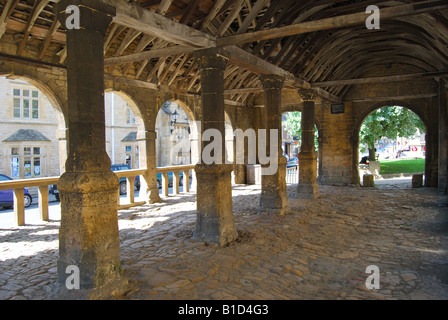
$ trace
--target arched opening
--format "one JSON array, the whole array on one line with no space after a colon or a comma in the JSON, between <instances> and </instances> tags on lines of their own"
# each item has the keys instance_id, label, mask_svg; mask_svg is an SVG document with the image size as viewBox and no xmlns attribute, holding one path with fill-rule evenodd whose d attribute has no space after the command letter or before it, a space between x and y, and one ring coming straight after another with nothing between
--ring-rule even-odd
<instances>
[{"instance_id":1,"label":"arched opening","mask_svg":"<svg viewBox=\"0 0 448 320\"><path fill-rule=\"evenodd\" d=\"M288 111L283 113L282 114L282 146L283 154L287 159L287 183L298 183L295 178L296 174L292 170L301 168L298 157L302 140L301 133L302 132L301 127L302 111ZM321 167L320 162L322 158L320 155L321 150L318 125L315 122L315 136L314 143L317 154L318 162L318 173Z\"/></svg>"},{"instance_id":2,"label":"arched opening","mask_svg":"<svg viewBox=\"0 0 448 320\"><path fill-rule=\"evenodd\" d=\"M426 163L426 125L420 116L412 109L406 106L395 106L381 106L369 111L367 115L363 117L362 121L358 129L358 155L357 159L359 174L360 178L365 174L375 174L377 183L393 183L397 186L409 186L411 182L411 176L414 174L424 174ZM395 180L387 181L383 180L392 178Z\"/></svg>"},{"instance_id":3,"label":"arched opening","mask_svg":"<svg viewBox=\"0 0 448 320\"><path fill-rule=\"evenodd\" d=\"M66 126L67 120L64 115L62 106L59 100L47 86L37 80L22 76L0 77L0 100L3 106L0 111L1 120L0 141L0 172L4 173L15 179L35 178L53 176L58 176L64 172L67 153Z\"/></svg>"},{"instance_id":4,"label":"arched opening","mask_svg":"<svg viewBox=\"0 0 448 320\"><path fill-rule=\"evenodd\" d=\"M157 115L155 126L155 130L157 134L156 144L157 166L161 167L192 164L193 161L191 136L193 132L198 130L193 130L195 124L191 114L185 104L178 100L169 100L162 104Z\"/></svg>"},{"instance_id":5,"label":"arched opening","mask_svg":"<svg viewBox=\"0 0 448 320\"><path fill-rule=\"evenodd\" d=\"M130 169L136 169L140 167L140 163L139 159L140 153L140 148L138 140L139 132L145 131L144 123L138 108L134 101L124 92L108 90L105 93L106 144L106 150L111 160L112 165L124 165Z\"/></svg>"}]
</instances>

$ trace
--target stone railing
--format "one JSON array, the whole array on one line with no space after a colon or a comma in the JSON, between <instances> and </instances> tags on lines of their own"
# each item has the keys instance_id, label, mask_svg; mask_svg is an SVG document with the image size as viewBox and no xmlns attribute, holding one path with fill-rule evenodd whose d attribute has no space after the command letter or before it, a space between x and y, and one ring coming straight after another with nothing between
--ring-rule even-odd
<instances>
[{"instance_id":1,"label":"stone railing","mask_svg":"<svg viewBox=\"0 0 448 320\"><path fill-rule=\"evenodd\" d=\"M6 181L0 181L0 190L5 190L12 189L14 195L13 199L14 213L14 219L17 226L21 226L25 225L25 217L24 194L24 189L31 187L38 187L38 195L39 215L42 221L49 221L48 192L48 186L50 185L57 184L59 177L49 177L45 178L25 179Z\"/></svg>"},{"instance_id":2,"label":"stone railing","mask_svg":"<svg viewBox=\"0 0 448 320\"><path fill-rule=\"evenodd\" d=\"M190 192L190 170L192 170L192 178L195 178L194 170L196 165L181 165L178 166L157 167L158 179L158 187L162 187L162 195L166 197L169 195L170 173L172 173L172 182L173 194L179 194L179 188L181 184L183 187L183 192ZM180 172L183 172L181 177Z\"/></svg>"},{"instance_id":3,"label":"stone railing","mask_svg":"<svg viewBox=\"0 0 448 320\"><path fill-rule=\"evenodd\" d=\"M5 181L0 181L0 190L7 190L12 189L14 195L13 199L14 215L15 225L20 226L25 225L25 215L24 192L25 188L38 187L38 197L39 215L42 221L49 221L49 215L48 186L53 185L57 185L60 177L44 177L46 178L25 179ZM183 192L190 192L190 170L192 170L192 177L195 177L194 171L195 165L183 165L181 166L157 167L157 173L160 174L160 182L162 190L162 195L169 196L169 183L172 182L173 194L179 194L180 185L183 185ZM135 177L146 173L146 169L135 169L131 170L114 171L118 178L126 178L126 203L120 203L120 191L118 190L117 204L119 210L142 205L147 201L135 201ZM169 178L171 172L172 174L172 179Z\"/></svg>"},{"instance_id":4,"label":"stone railing","mask_svg":"<svg viewBox=\"0 0 448 320\"><path fill-rule=\"evenodd\" d=\"M286 183L297 184L298 182L298 166L293 166L295 167L286 168Z\"/></svg>"},{"instance_id":5,"label":"stone railing","mask_svg":"<svg viewBox=\"0 0 448 320\"><path fill-rule=\"evenodd\" d=\"M146 203L146 201L135 202L135 177L146 173L146 169L135 169L131 170L114 171L118 178L126 178L126 204L121 204L120 201L120 186L118 190L117 204L119 210L142 205Z\"/></svg>"}]
</instances>

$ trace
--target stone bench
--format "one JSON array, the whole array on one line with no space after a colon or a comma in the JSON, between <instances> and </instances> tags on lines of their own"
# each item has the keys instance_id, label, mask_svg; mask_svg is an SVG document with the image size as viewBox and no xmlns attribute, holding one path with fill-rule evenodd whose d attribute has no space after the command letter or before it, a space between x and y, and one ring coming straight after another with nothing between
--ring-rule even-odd
<instances>
[{"instance_id":1,"label":"stone bench","mask_svg":"<svg viewBox=\"0 0 448 320\"><path fill-rule=\"evenodd\" d=\"M423 186L423 174L414 174L412 177L412 188L422 188Z\"/></svg>"},{"instance_id":2,"label":"stone bench","mask_svg":"<svg viewBox=\"0 0 448 320\"><path fill-rule=\"evenodd\" d=\"M374 175L372 174L364 174L363 177L363 187L373 187L375 186L374 179Z\"/></svg>"}]
</instances>

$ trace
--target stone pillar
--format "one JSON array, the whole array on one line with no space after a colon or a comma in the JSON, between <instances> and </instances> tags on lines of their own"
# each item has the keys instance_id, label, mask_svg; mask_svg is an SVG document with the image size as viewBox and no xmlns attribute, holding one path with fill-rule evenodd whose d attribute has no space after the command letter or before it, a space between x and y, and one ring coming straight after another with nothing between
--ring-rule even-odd
<instances>
[{"instance_id":1,"label":"stone pillar","mask_svg":"<svg viewBox=\"0 0 448 320\"><path fill-rule=\"evenodd\" d=\"M145 175L142 175L140 190L140 194L144 197L145 201L151 204L161 202L159 191L157 184L156 147L156 143L157 133L154 131L143 131L138 133L137 139L139 142L139 146L140 151L139 155L140 167L148 169Z\"/></svg>"},{"instance_id":2,"label":"stone pillar","mask_svg":"<svg viewBox=\"0 0 448 320\"><path fill-rule=\"evenodd\" d=\"M281 110L281 97L284 78L273 75L260 76L264 91L264 105L266 136L267 144L266 149L269 153L271 149L271 145L275 145L279 146L274 150L274 155L270 154L269 157L278 163L263 164L261 168L266 168L273 165L278 168L273 174L266 174L267 172L262 169L262 188L260 200L260 206L259 210L264 212L281 214L285 212L288 205L288 201L286 185L286 158L283 156L281 147L282 143ZM277 141L270 141L270 130L277 130Z\"/></svg>"},{"instance_id":3,"label":"stone pillar","mask_svg":"<svg viewBox=\"0 0 448 320\"><path fill-rule=\"evenodd\" d=\"M79 268L80 289L89 289L98 288L117 278L121 272L121 264L119 258L119 242L117 206L118 177L110 170L111 162L106 152L105 133L104 89L104 66L103 45L105 33L115 14L115 8L96 0L64 0L56 4L62 26L66 23L66 8L70 5L77 5L80 11L80 28L67 30L67 76L68 98L68 125L69 139L66 166L66 171L61 177L58 184L61 200L61 222L59 233L58 279L63 289L70 272L66 273L68 265Z\"/></svg>"},{"instance_id":4,"label":"stone pillar","mask_svg":"<svg viewBox=\"0 0 448 320\"><path fill-rule=\"evenodd\" d=\"M229 59L225 51L221 48L212 48L195 52L195 56L198 61L201 74L202 117L201 130L202 134L209 129L217 129L221 135L221 149L218 156L212 164L205 164L202 156L195 168L197 180L197 218L193 238L202 240L207 243L212 243L224 245L236 239L238 235L234 227L231 176L233 164L225 164L225 125L224 102L224 70ZM210 142L202 141L200 149L201 153Z\"/></svg>"},{"instance_id":5,"label":"stone pillar","mask_svg":"<svg viewBox=\"0 0 448 320\"><path fill-rule=\"evenodd\" d=\"M447 134L448 124L447 101L445 83L443 79L440 79L439 84L439 128L438 132L439 144L439 153L438 170L438 192L442 194L447 194L448 167L448 138Z\"/></svg>"},{"instance_id":6,"label":"stone pillar","mask_svg":"<svg viewBox=\"0 0 448 320\"><path fill-rule=\"evenodd\" d=\"M201 130L199 122L195 122L195 123L191 125L190 141L191 149L191 164L195 165L199 163L200 157L201 140L201 136L199 132ZM197 179L195 170L192 170L192 179L191 183L190 192L196 192L197 190Z\"/></svg>"},{"instance_id":7,"label":"stone pillar","mask_svg":"<svg viewBox=\"0 0 448 320\"><path fill-rule=\"evenodd\" d=\"M303 101L302 122L302 142L300 152L298 157L299 159L299 175L298 194L300 198L308 199L319 198L319 189L317 181L317 157L314 144L315 134L314 122L315 114L315 101L316 95L314 91L310 90L300 90L299 95Z\"/></svg>"}]
</instances>

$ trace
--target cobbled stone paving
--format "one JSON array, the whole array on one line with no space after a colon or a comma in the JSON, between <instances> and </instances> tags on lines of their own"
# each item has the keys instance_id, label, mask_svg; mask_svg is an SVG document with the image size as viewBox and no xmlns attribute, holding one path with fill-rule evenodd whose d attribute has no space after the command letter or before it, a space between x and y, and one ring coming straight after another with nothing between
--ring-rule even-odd
<instances>
[{"instance_id":1,"label":"cobbled stone paving","mask_svg":"<svg viewBox=\"0 0 448 320\"><path fill-rule=\"evenodd\" d=\"M268 215L258 211L260 186L233 186L235 225L240 235L238 241L224 247L204 244L191 238L195 222L195 194L184 194L170 197L160 204L148 205L118 212L121 247L120 254L125 275L128 280L128 289L119 299L248 299L252 300L345 299L448 299L448 217L447 198L428 188L412 189L406 184L379 184L374 189L351 186L320 186L321 197L316 200L302 200L297 196L295 186L288 186L290 210L285 216ZM14 228L0 228L0 299L56 299L54 288L57 279L56 264L58 253L58 220L46 223ZM365 269L370 265L377 265L380 271L380 289L367 289L365 283L368 276Z\"/></svg>"}]
</instances>

